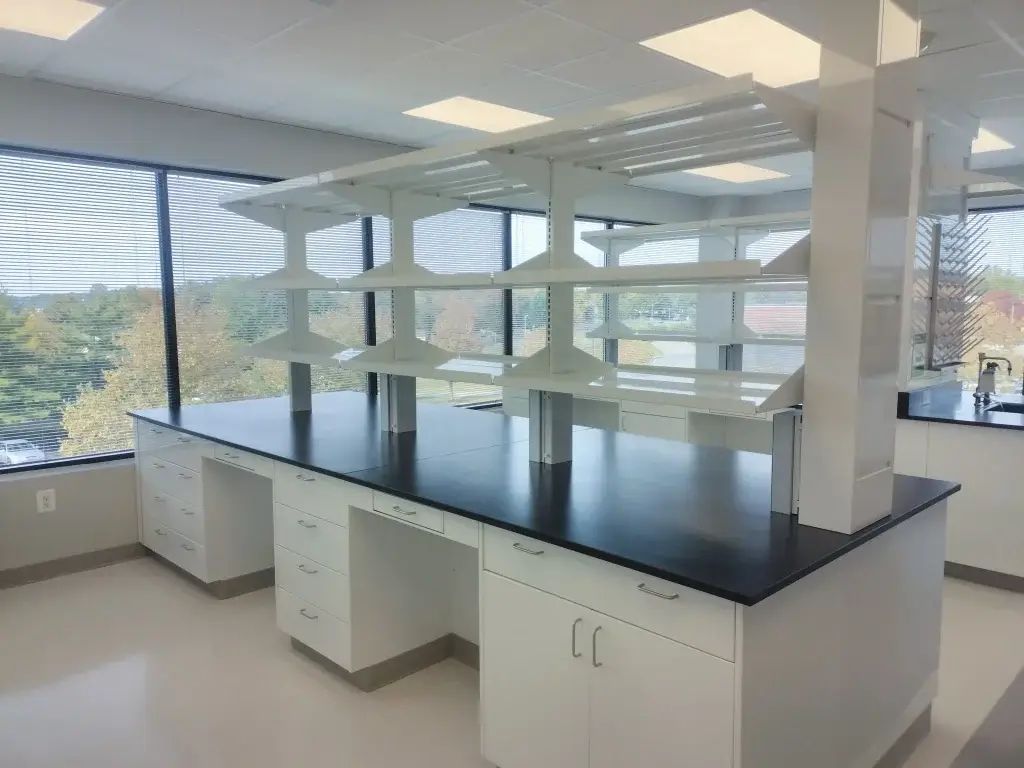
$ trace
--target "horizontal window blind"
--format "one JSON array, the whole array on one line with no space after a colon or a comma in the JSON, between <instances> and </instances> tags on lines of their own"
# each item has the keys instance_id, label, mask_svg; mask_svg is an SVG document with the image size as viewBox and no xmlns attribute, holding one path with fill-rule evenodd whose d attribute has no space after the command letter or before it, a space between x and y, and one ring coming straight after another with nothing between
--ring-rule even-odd
<instances>
[{"instance_id":1,"label":"horizontal window blind","mask_svg":"<svg viewBox=\"0 0 1024 768\"><path fill-rule=\"evenodd\" d=\"M627 293L618 295L619 320L636 332L656 334L681 334L694 333L697 303L697 294L668 292L664 293ZM652 365L668 367L696 367L696 345L691 342L668 340L619 340L619 364ZM661 265L696 262L699 257L699 239L695 237L690 239L646 243L622 254L619 259L620 266ZM616 229L628 228L628 225L616 225Z\"/></svg>"},{"instance_id":2,"label":"horizontal window blind","mask_svg":"<svg viewBox=\"0 0 1024 768\"><path fill-rule=\"evenodd\" d=\"M544 288L512 288L512 320L513 354L517 356L529 356L541 350L547 342L547 294ZM545 251L547 247L547 226L545 216L513 213L511 217L511 262L513 267L523 263Z\"/></svg>"},{"instance_id":3,"label":"horizontal window blind","mask_svg":"<svg viewBox=\"0 0 1024 768\"><path fill-rule=\"evenodd\" d=\"M285 266L283 234L220 208L219 201L227 194L256 186L252 184L184 175L170 175L168 179L182 404L191 404L283 395L287 390L288 367L286 362L253 358L244 354L244 347L287 330L287 299L285 291L249 291L242 286L246 280ZM356 222L309 235L307 242L308 266L332 277L351 276L362 269L361 230ZM310 292L310 324L314 331L347 344L363 342L362 296L329 292ZM312 366L314 391L366 388L366 375L324 366Z\"/></svg>"},{"instance_id":4,"label":"horizontal window blind","mask_svg":"<svg viewBox=\"0 0 1024 768\"><path fill-rule=\"evenodd\" d=\"M743 316L744 325L752 332L758 334L804 336L806 332L807 292L749 292L744 295ZM800 346L776 346L749 344L743 348L743 369L755 372L792 373L804 363L804 348ZM740 258L759 259L763 264L775 258L806 235L808 230L797 230L773 232L747 245Z\"/></svg>"},{"instance_id":5,"label":"horizontal window blind","mask_svg":"<svg viewBox=\"0 0 1024 768\"><path fill-rule=\"evenodd\" d=\"M573 334L575 346L601 360L605 359L605 344L603 339L590 338L586 335L595 330L606 321L604 296L602 294L590 293L587 288L576 286L574 290L574 325ZM576 220L575 225L575 253L596 267L603 267L605 263L604 251L584 241L581 236L583 232L606 229L605 222L586 221Z\"/></svg>"},{"instance_id":6,"label":"horizontal window blind","mask_svg":"<svg viewBox=\"0 0 1024 768\"><path fill-rule=\"evenodd\" d=\"M416 334L418 338L455 353L468 354L476 353L503 354L503 316L502 290L487 289L468 291L416 291ZM417 263L437 273L494 273L502 270L502 216L500 212L469 209L461 209L418 220L414 227L414 252ZM450 404L470 404L500 400L500 388L487 385L441 381L423 378L418 380L418 396L421 400ZM374 263L379 266L390 260L390 223L385 219L374 219ZM378 343L391 337L390 291L376 294L378 325Z\"/></svg>"},{"instance_id":7,"label":"horizontal window blind","mask_svg":"<svg viewBox=\"0 0 1024 768\"><path fill-rule=\"evenodd\" d=\"M132 435L127 409L167 404L164 357L163 318L157 233L155 175L149 171L0 153L0 466L131 449Z\"/></svg>"}]
</instances>

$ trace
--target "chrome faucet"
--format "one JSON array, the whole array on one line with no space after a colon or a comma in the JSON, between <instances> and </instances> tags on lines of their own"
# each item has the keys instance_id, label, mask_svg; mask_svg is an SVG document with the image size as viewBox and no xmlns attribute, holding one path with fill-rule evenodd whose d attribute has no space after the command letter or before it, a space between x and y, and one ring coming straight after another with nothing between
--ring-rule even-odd
<instances>
[{"instance_id":1,"label":"chrome faucet","mask_svg":"<svg viewBox=\"0 0 1024 768\"><path fill-rule=\"evenodd\" d=\"M996 392L995 374L999 367L998 361L1005 362L1007 375L1012 377L1012 363L1008 358L1002 357L990 356L980 351L979 356L979 369L977 385L974 395L976 408L991 403L991 395Z\"/></svg>"}]
</instances>

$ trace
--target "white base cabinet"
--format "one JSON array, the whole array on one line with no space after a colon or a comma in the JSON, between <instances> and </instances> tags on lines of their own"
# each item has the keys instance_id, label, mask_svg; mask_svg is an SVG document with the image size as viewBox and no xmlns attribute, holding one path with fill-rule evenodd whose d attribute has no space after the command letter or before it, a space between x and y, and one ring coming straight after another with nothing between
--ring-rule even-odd
<instances>
[{"instance_id":1,"label":"white base cabinet","mask_svg":"<svg viewBox=\"0 0 1024 768\"><path fill-rule=\"evenodd\" d=\"M482 630L483 650L481 678L484 757L502 768L620 768L630 766L673 768L682 764L711 768L731 768L733 743L734 664L528 586L485 571L482 577Z\"/></svg>"}]
</instances>

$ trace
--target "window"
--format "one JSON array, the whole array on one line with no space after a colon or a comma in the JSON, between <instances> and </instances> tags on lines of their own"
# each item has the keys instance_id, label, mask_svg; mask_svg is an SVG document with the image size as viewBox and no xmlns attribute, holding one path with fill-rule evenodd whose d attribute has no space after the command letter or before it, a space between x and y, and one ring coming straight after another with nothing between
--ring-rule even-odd
<instances>
[{"instance_id":1,"label":"window","mask_svg":"<svg viewBox=\"0 0 1024 768\"><path fill-rule=\"evenodd\" d=\"M806 291L788 292L767 292L751 292L744 294L743 313L743 323L751 333L760 334L804 337L806 332L807 296ZM793 373L804 363L804 348L800 346L789 346L754 344L746 344L743 350L743 369L748 371L778 373ZM740 258L759 259L763 264L773 259L807 235L808 229L772 232L747 244Z\"/></svg>"},{"instance_id":2,"label":"window","mask_svg":"<svg viewBox=\"0 0 1024 768\"><path fill-rule=\"evenodd\" d=\"M12 465L131 449L131 425L124 410L166 404L163 320L154 174L149 171L44 158L0 154L0 442L0 464Z\"/></svg>"},{"instance_id":3,"label":"window","mask_svg":"<svg viewBox=\"0 0 1024 768\"><path fill-rule=\"evenodd\" d=\"M420 339L452 352L463 354L504 354L504 308L500 288L469 291L416 291L416 335ZM461 209L416 221L414 228L414 252L417 263L438 273L456 273L475 272L487 274L503 270L502 245L502 214L496 211ZM417 380L418 398L425 401L466 405L501 400L500 387L421 378ZM374 220L374 264L381 265L390 261L390 229L387 220ZM390 337L390 292L377 293L378 343ZM381 334L382 324L387 329Z\"/></svg>"},{"instance_id":4,"label":"window","mask_svg":"<svg viewBox=\"0 0 1024 768\"><path fill-rule=\"evenodd\" d=\"M660 293L641 292L609 295L609 301L618 302L619 320L636 332L655 334L693 334L696 330L697 295L693 294L670 292ZM618 358L620 364L691 368L696 366L696 346L693 342L660 339L655 341L641 340L620 340ZM620 266L637 266L696 262L699 254L699 240L695 237L690 239L646 243L622 254L619 259ZM618 224L617 229L627 227Z\"/></svg>"},{"instance_id":5,"label":"window","mask_svg":"<svg viewBox=\"0 0 1024 768\"><path fill-rule=\"evenodd\" d=\"M512 321L513 355L527 357L541 350L547 344L547 293L544 288L512 288ZM511 216L512 222L511 242L512 250L511 265L517 266L544 252L547 247L547 225L545 216L515 213Z\"/></svg>"},{"instance_id":6,"label":"window","mask_svg":"<svg viewBox=\"0 0 1024 768\"><path fill-rule=\"evenodd\" d=\"M602 361L605 357L605 343L603 338L592 338L588 335L606 321L604 294L592 293L586 288L577 286L574 290L574 345ZM595 266L601 267L605 266L605 255L603 250L584 241L581 236L583 232L606 229L606 224L602 222L576 220L575 225L575 250L576 254Z\"/></svg>"},{"instance_id":7,"label":"window","mask_svg":"<svg viewBox=\"0 0 1024 768\"><path fill-rule=\"evenodd\" d=\"M245 356L244 347L287 330L286 291L254 292L242 287L247 278L268 273L285 265L283 234L221 208L218 201L227 194L256 185L197 176L169 175L168 183L182 405L283 395L288 387L288 363ZM309 296L311 330L346 344L361 344L365 338L362 294L314 291ZM311 268L333 277L350 276L362 270L362 229L358 221L307 236L307 261ZM314 392L366 388L366 375L325 366L312 367Z\"/></svg>"}]
</instances>

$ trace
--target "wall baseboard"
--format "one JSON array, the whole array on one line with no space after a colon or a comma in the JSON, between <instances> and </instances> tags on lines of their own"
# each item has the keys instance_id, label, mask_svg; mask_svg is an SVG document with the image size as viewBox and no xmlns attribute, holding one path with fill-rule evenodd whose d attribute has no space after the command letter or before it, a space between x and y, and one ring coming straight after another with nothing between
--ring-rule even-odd
<instances>
[{"instance_id":1,"label":"wall baseboard","mask_svg":"<svg viewBox=\"0 0 1024 768\"><path fill-rule=\"evenodd\" d=\"M973 583L1019 593L1024 593L1024 577L1017 576L947 561L944 570L946 576Z\"/></svg>"},{"instance_id":2,"label":"wall baseboard","mask_svg":"<svg viewBox=\"0 0 1024 768\"><path fill-rule=\"evenodd\" d=\"M0 589L5 589L95 569L126 561L140 558L146 556L146 550L139 542L101 550L0 571Z\"/></svg>"}]
</instances>

